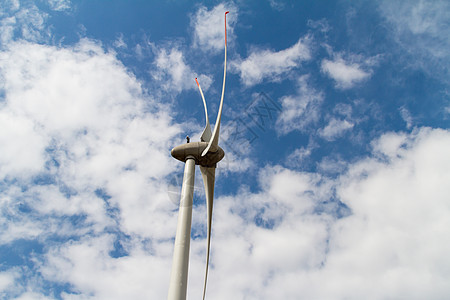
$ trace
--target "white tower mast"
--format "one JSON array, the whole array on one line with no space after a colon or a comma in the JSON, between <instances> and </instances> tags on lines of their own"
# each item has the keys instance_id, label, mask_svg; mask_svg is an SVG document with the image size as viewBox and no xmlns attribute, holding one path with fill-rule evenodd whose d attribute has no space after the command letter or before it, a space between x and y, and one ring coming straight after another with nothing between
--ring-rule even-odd
<instances>
[{"instance_id":1,"label":"white tower mast","mask_svg":"<svg viewBox=\"0 0 450 300\"><path fill-rule=\"evenodd\" d=\"M168 299L186 299L187 283L189 260L190 239L193 201L193 192L195 172L195 158L189 155L186 160L182 187L181 198L179 207L178 218L174 250L171 276L169 290Z\"/></svg>"}]
</instances>

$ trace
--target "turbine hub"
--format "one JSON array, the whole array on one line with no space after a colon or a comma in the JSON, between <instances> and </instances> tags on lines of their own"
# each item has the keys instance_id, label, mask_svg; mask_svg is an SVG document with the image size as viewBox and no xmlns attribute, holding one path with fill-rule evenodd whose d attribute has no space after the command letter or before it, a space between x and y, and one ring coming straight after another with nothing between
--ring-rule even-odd
<instances>
[{"instance_id":1,"label":"turbine hub","mask_svg":"<svg viewBox=\"0 0 450 300\"><path fill-rule=\"evenodd\" d=\"M191 142L189 143L183 144L176 147L171 150L171 155L176 159L185 162L188 156L194 157L196 164L205 167L215 167L218 162L223 158L225 154L222 148L218 147L218 149L215 153L210 151L204 156L201 155L203 151L207 148L209 142Z\"/></svg>"}]
</instances>

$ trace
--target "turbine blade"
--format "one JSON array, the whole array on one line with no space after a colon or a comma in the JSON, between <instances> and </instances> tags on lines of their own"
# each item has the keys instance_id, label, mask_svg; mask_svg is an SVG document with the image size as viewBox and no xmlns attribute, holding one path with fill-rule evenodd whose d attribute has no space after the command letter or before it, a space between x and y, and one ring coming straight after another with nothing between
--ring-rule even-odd
<instances>
[{"instance_id":1,"label":"turbine blade","mask_svg":"<svg viewBox=\"0 0 450 300\"><path fill-rule=\"evenodd\" d=\"M215 167L209 168L200 166L205 188L206 199L207 219L207 242L206 263L205 276L203 292L203 300L205 299L207 279L208 274L209 260L210 252L211 230L212 221L213 201L214 194L215 174Z\"/></svg>"},{"instance_id":2,"label":"turbine blade","mask_svg":"<svg viewBox=\"0 0 450 300\"><path fill-rule=\"evenodd\" d=\"M218 151L218 146L219 136L221 117L222 113L224 95L225 87L226 76L227 62L227 46L226 19L226 15L230 12L226 11L228 12L225 12L225 50L224 69L223 84L221 97L219 109L214 129L212 137L207 147L202 153L202 156L205 156L209 151L214 152Z\"/></svg>"},{"instance_id":3,"label":"turbine blade","mask_svg":"<svg viewBox=\"0 0 450 300\"><path fill-rule=\"evenodd\" d=\"M208 116L207 107L203 92L202 91L201 87L196 77L195 80L198 86L203 102L205 112L206 124L206 125L201 136L201 141L204 142L209 142L212 136L211 129Z\"/></svg>"}]
</instances>

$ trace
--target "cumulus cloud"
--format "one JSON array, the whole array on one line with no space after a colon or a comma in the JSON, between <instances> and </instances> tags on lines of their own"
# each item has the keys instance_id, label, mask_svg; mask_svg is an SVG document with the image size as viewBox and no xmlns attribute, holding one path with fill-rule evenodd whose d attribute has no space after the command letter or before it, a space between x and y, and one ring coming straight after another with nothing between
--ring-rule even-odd
<instances>
[{"instance_id":1,"label":"cumulus cloud","mask_svg":"<svg viewBox=\"0 0 450 300\"><path fill-rule=\"evenodd\" d=\"M5 186L0 193L0 244L7 244L22 239L48 244L47 262L41 259L39 251L28 258L32 264L41 264L43 274L53 281L52 272L73 262L73 268L59 274L55 282L72 282L77 292L102 296L101 286L86 286L77 281L78 276L87 276L77 272L87 262L77 259L85 253L92 253L94 257L109 260L112 266L120 262L110 254L120 248L115 242L118 235L127 236L136 246L123 246L125 254L132 256L148 238L165 239L175 233L176 217L172 211L175 206L168 200L165 177L175 169L175 163L170 157L169 150L180 127L173 123L168 110L142 90L140 82L117 60L114 53L107 52L95 41L83 40L72 47L60 48L21 41L10 43L7 49L0 52L0 64L3 100L0 109L1 132L0 179ZM164 272L166 265L160 270L150 250L142 250L137 257L148 258L148 276ZM9 286L10 276L1 278L3 286ZM76 244L71 239L79 241L78 251L69 252ZM35 298L37 290L23 295ZM46 243L48 240L61 240L57 242ZM103 270L98 270L97 276L102 275ZM29 290L24 286L17 291Z\"/></svg>"},{"instance_id":2,"label":"cumulus cloud","mask_svg":"<svg viewBox=\"0 0 450 300\"><path fill-rule=\"evenodd\" d=\"M6 42L0 52L1 103L0 108L0 229L0 245L10 247L20 240L40 245L20 257L26 262L18 267L4 265L0 277L0 296L21 299L161 299L166 298L176 222L176 206L168 199L166 177L179 171L180 165L171 159L168 151L177 141L180 125L174 123L167 108L145 92L140 83L123 65L113 52L108 52L97 42L85 39L71 47L55 47L23 41L13 42L17 19L7 19ZM373 298L444 299L450 293L449 234L450 131L424 128L410 133L388 133L373 141L371 154L366 158L353 163L325 158L318 167L319 173L298 172L289 168L269 165L256 171L260 174L257 187L248 188L242 185L236 194L217 197L215 204L211 264L207 296L216 299L352 299ZM277 121L278 131L283 134L296 130L302 131L318 120L323 95L308 84L308 76L302 76L298 82L298 93L281 98L282 110ZM162 79L174 83L174 91L190 88L179 74L191 71L179 49L161 49L155 61ZM205 236L201 234L191 241L189 298L200 297L204 272ZM205 205L198 205L193 221L194 230L201 231L200 219L205 215ZM341 132L323 128L322 134L333 138L345 132L345 122L334 119ZM308 157L316 145L311 144L292 154L300 160ZM351 107L340 105L334 111L345 119L352 115ZM285 66L261 77L286 75L294 67ZM241 171L247 170L251 162L241 160L229 169ZM327 177L331 173L341 175L334 179Z\"/></svg>"},{"instance_id":3,"label":"cumulus cloud","mask_svg":"<svg viewBox=\"0 0 450 300\"><path fill-rule=\"evenodd\" d=\"M339 57L332 61L327 59L323 59L321 65L321 71L331 77L336 83L336 87L342 89L347 89L355 86L356 84L365 80L371 76L371 72L364 70L361 64L352 62L348 62L343 59Z\"/></svg>"},{"instance_id":4,"label":"cumulus cloud","mask_svg":"<svg viewBox=\"0 0 450 300\"><path fill-rule=\"evenodd\" d=\"M0 125L3 129L0 135L0 143L7 146L2 149L2 154L0 158L0 164L1 168L0 175L1 180L8 176L14 178L23 175L34 174L40 171L45 162L45 158L43 154L48 142L47 138L41 134L36 134L34 128L34 123L25 117L21 116L15 116L3 110L0 113Z\"/></svg>"},{"instance_id":5,"label":"cumulus cloud","mask_svg":"<svg viewBox=\"0 0 450 300\"><path fill-rule=\"evenodd\" d=\"M7 18L2 18L0 22L0 39L2 43L3 44L4 44L12 40L14 35L14 30L16 22L16 19L13 17L9 17Z\"/></svg>"},{"instance_id":6,"label":"cumulus cloud","mask_svg":"<svg viewBox=\"0 0 450 300\"><path fill-rule=\"evenodd\" d=\"M191 27L193 27L194 33L194 47L198 48L203 51L210 51L217 52L224 49L224 14L227 10L231 12L227 16L227 34L230 38L227 40L232 41L234 25L237 20L238 14L238 8L231 2L229 3L222 3L209 10L206 7L202 6L198 9L196 13L191 19Z\"/></svg>"},{"instance_id":7,"label":"cumulus cloud","mask_svg":"<svg viewBox=\"0 0 450 300\"><path fill-rule=\"evenodd\" d=\"M250 297L261 299L359 299L370 295L370 299L382 299L392 297L407 297L413 299L433 298L444 299L449 292L448 281L450 277L447 255L450 245L448 241L450 213L448 202L450 171L450 160L447 153L450 149L450 131L425 128L410 134L389 133L372 142L374 149L370 157L345 166L349 168L339 179L331 180L319 174L293 171L285 168L268 166L260 175L261 191L254 194L242 189L236 196L220 197L216 203L214 219L212 269L207 293L215 299L224 299ZM384 159L380 153L390 158Z\"/></svg>"},{"instance_id":8,"label":"cumulus cloud","mask_svg":"<svg viewBox=\"0 0 450 300\"><path fill-rule=\"evenodd\" d=\"M231 71L240 74L241 80L246 86L252 86L259 83L268 78L269 81L275 81L280 79L282 75L285 75L295 68L299 66L301 62L311 59L311 55L309 45L309 37L299 38L298 42L289 48L280 51L264 50L253 50L247 58L236 60L231 62Z\"/></svg>"},{"instance_id":9,"label":"cumulus cloud","mask_svg":"<svg viewBox=\"0 0 450 300\"><path fill-rule=\"evenodd\" d=\"M330 258L330 268L346 265L345 277L357 279L354 275L366 270L366 282L376 282L377 288L367 287L365 291L374 291L369 293L377 299L395 295L418 299L430 297L440 299L448 292L449 285L444 284L450 275L445 269L449 264L444 258L450 246L443 236L448 235L448 217L450 212L447 203L449 188L445 183L450 177L448 169L450 162L446 153L450 146L450 135L448 131L440 130L423 129L410 135L392 133L381 137L379 141L374 142L375 147L391 159L382 163L377 159L370 159L359 162L351 167L339 190L340 199L352 209L353 215L338 222L335 231L336 235L330 246L336 250ZM342 285L340 293L347 293L343 290L353 289L355 281L349 280Z\"/></svg>"},{"instance_id":10,"label":"cumulus cloud","mask_svg":"<svg viewBox=\"0 0 450 300\"><path fill-rule=\"evenodd\" d=\"M14 173L2 173L4 178L15 178L1 193L1 244L24 238L41 243L48 241L45 253L33 253L33 263L42 279L49 283L69 286L61 296L68 298L123 299L166 298L176 220L175 206L166 195L164 177L176 169L167 151L179 129L161 107L153 107L153 100L144 94L139 83L114 56L92 41L84 40L71 49L20 42L0 53L5 99L1 109L2 124L21 124L23 138L32 140L35 135L42 142L25 146L37 161L35 169L16 168ZM347 171L337 179L331 179L322 174L299 172L278 166L267 166L259 171L259 190L252 192L243 187L234 195L218 197L215 203L213 238L208 294L213 299L237 299L247 297L262 299L308 299L361 298L368 294L378 299L387 297L444 298L450 291L447 283L450 278L447 255L450 250L447 240L450 216L448 201L450 173L450 131L424 128L409 134L389 133L372 142L373 152L368 158L341 167ZM192 240L189 297L201 296L204 263L204 237ZM0 288L7 290L15 287L17 297L45 298L50 296L35 287L22 287L14 269L0 273ZM299 95L309 99L291 121L305 113L310 102L320 103L319 94L306 86L306 77L300 81ZM198 229L204 206L200 206L194 217L194 227ZM5 144L0 151L13 155L18 146ZM3 130L0 135L4 139L12 139ZM15 162L23 158L17 150ZM65 111L71 108L73 116ZM339 107L344 114L348 109Z\"/></svg>"},{"instance_id":11,"label":"cumulus cloud","mask_svg":"<svg viewBox=\"0 0 450 300\"><path fill-rule=\"evenodd\" d=\"M148 251L135 246L131 255L119 257L111 257L110 253L114 248L114 235L104 235L99 237L92 237L84 238L77 242L69 242L59 248L55 248L47 253L45 263L40 269L45 277L53 281L64 283L69 282L76 288L71 292L65 292L63 297L72 298L80 297L79 291L86 295L92 295L91 299L161 299L167 292L170 267L169 250L173 245L169 240L154 247L155 255L148 255Z\"/></svg>"},{"instance_id":12,"label":"cumulus cloud","mask_svg":"<svg viewBox=\"0 0 450 300\"><path fill-rule=\"evenodd\" d=\"M277 131L281 134L286 134L295 130L305 131L308 125L317 121L319 117L319 112L320 106L323 101L323 94L310 87L307 81L309 77L307 75L303 75L298 80L298 95L286 96L281 99L282 107L282 111L279 116L277 122Z\"/></svg>"},{"instance_id":13,"label":"cumulus cloud","mask_svg":"<svg viewBox=\"0 0 450 300\"><path fill-rule=\"evenodd\" d=\"M0 272L0 293L4 291L14 283L14 277L15 277L13 272Z\"/></svg>"}]
</instances>

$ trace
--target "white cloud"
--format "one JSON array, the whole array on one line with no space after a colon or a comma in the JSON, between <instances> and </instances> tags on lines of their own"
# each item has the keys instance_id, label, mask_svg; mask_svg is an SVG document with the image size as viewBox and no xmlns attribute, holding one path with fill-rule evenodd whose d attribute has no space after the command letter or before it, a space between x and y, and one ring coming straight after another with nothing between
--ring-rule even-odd
<instances>
[{"instance_id":1,"label":"white cloud","mask_svg":"<svg viewBox=\"0 0 450 300\"><path fill-rule=\"evenodd\" d=\"M337 270L345 266L345 271L340 275L349 278L336 292L341 295L355 288L357 283L356 274L364 274L364 282L373 282L377 285L369 285L354 294L368 293L379 299L388 296L398 296L416 299L429 298L442 299L448 292L448 261L445 257L450 248L450 244L445 238L448 234L450 212L448 205L449 186L445 183L450 179L449 169L450 163L447 153L450 148L450 135L448 131L440 130L422 129L411 136L388 134L389 140L404 140L406 144L395 142L396 147L389 146L387 152L393 159L387 163L381 163L374 159L365 160L351 167L347 177L343 181L338 192L341 198L353 210L353 215L338 222L333 232L335 236L330 245L333 250L329 260L330 268ZM382 149L386 149L386 136L374 144Z\"/></svg>"},{"instance_id":2,"label":"white cloud","mask_svg":"<svg viewBox=\"0 0 450 300\"><path fill-rule=\"evenodd\" d=\"M331 29L331 28L328 22L324 17L323 19L317 20L309 20L307 21L307 25L311 28L315 29L321 32L322 33L326 33L330 31Z\"/></svg>"},{"instance_id":3,"label":"white cloud","mask_svg":"<svg viewBox=\"0 0 450 300\"><path fill-rule=\"evenodd\" d=\"M375 154L376 154L381 158L388 158L390 162L392 159L396 159L404 155L407 151L406 145L412 141L408 141L408 137L406 134L394 133L387 133L374 142L372 146Z\"/></svg>"},{"instance_id":4,"label":"white cloud","mask_svg":"<svg viewBox=\"0 0 450 300\"><path fill-rule=\"evenodd\" d=\"M32 1L4 0L0 5L0 46L2 47L15 40L22 39L28 41L41 43L50 41L51 35L50 27L48 23L49 14L39 9ZM70 8L70 0L46 0L52 10L66 10Z\"/></svg>"},{"instance_id":5,"label":"white cloud","mask_svg":"<svg viewBox=\"0 0 450 300\"><path fill-rule=\"evenodd\" d=\"M173 91L180 93L182 90L191 89L198 89L194 79L197 77L202 87L202 91L207 91L213 80L207 75L197 75L185 62L184 56L182 51L176 48L167 49L163 48L159 50L159 51L155 60L155 64L158 70L152 74L154 78L160 82L163 89Z\"/></svg>"},{"instance_id":6,"label":"white cloud","mask_svg":"<svg viewBox=\"0 0 450 300\"><path fill-rule=\"evenodd\" d=\"M286 160L288 164L293 164L298 165L306 159L311 156L311 154L313 150L313 148L308 145L308 147L302 147L295 150L290 154Z\"/></svg>"},{"instance_id":7,"label":"white cloud","mask_svg":"<svg viewBox=\"0 0 450 300\"><path fill-rule=\"evenodd\" d=\"M339 175L343 173L347 170L348 165L346 161L338 157L325 157L318 163L317 164L317 169L318 169L320 173L328 175Z\"/></svg>"},{"instance_id":8,"label":"white cloud","mask_svg":"<svg viewBox=\"0 0 450 300\"><path fill-rule=\"evenodd\" d=\"M218 164L217 171L225 175L231 173L237 173L248 172L250 168L254 166L254 163L247 155L233 152L232 150L228 150L226 146L225 149L226 155L220 163Z\"/></svg>"},{"instance_id":9,"label":"white cloud","mask_svg":"<svg viewBox=\"0 0 450 300\"><path fill-rule=\"evenodd\" d=\"M175 206L168 199L163 177L177 169L166 151L179 130L164 110L149 114L142 103L152 106L153 100L142 92L139 83L112 54L104 51L98 44L85 40L71 49L17 42L1 53L1 72L4 79L5 100L0 109L5 124L16 118L16 124L35 124L22 131L25 139L42 136L43 146L28 145L29 153L37 157L36 171L16 169L18 185L12 184L0 196L2 244L21 238L34 238L44 242L49 235L77 237L48 243L44 254L34 254L35 265L44 280L70 286L61 296L66 298L119 299L166 298L176 222ZM260 191L250 192L244 187L234 195L219 197L215 203L212 251L208 296L215 299L255 298L260 299L310 299L361 298L368 295L375 299L406 296L410 299L443 298L449 294L448 254L450 245L447 241L450 216L448 203L450 172L450 131L423 129L410 134L387 133L373 142L373 157L341 167L350 170L338 179L331 180L321 174L300 172L277 166L268 166L260 172ZM205 248L204 237L192 240L189 298L201 295ZM293 122L305 113L310 102L320 105L321 95L308 87L304 76L299 83L299 102L306 101L289 120ZM13 285L24 285L11 272L0 278L0 283L7 291ZM54 181L31 186L28 176L49 175ZM22 287L24 299L44 297L38 290ZM112 256L119 233L128 237L119 239L125 255ZM199 228L204 206L194 213L194 227ZM86 217L74 224L66 219L79 214ZM22 215L18 207L24 204L34 212ZM94 190L99 188L110 198L106 200ZM0 151L13 153L6 144ZM349 110L342 107L337 110L345 115ZM75 112L73 116L66 112L67 106ZM18 150L13 160L22 159Z\"/></svg>"},{"instance_id":10,"label":"white cloud","mask_svg":"<svg viewBox=\"0 0 450 300\"><path fill-rule=\"evenodd\" d=\"M114 232L130 236L136 246L131 247L129 260L137 265L147 260L148 276L162 273L168 268L158 268L159 263L147 250L136 256L132 252L148 239L163 239L174 234L176 223L175 206L167 196L165 177L175 169L175 163L168 153L180 128L172 120L166 108L144 93L139 82L117 59L114 53L105 52L99 44L89 40L83 40L73 47L60 48L24 42L12 42L0 54L0 68L4 98L0 110L0 122L4 130L0 131L0 179L5 186L0 193L0 243L4 244L20 239L29 239L48 244L49 254L62 253L73 245L67 237L78 239L82 237L80 250L89 249L90 239L110 239ZM77 273L79 253L68 252L71 256L61 261L73 261L75 270L69 269L67 273L58 273L62 279L72 282L82 294L102 294L102 289L83 285L76 276L87 276ZM92 254L99 252L114 265L122 261L110 257L108 253L114 249L113 243L92 243ZM38 253L29 258L44 269L60 267L47 264ZM100 268L97 273L93 271L92 283L104 274ZM34 292L28 292L22 298L38 298ZM159 291L161 285L156 282L153 291ZM48 243L47 239L55 238L61 241ZM131 287L128 292L133 294L136 289ZM100 262L91 265L94 270ZM147 280L144 287L140 291L148 288ZM28 282L14 283L20 286ZM21 290L29 290L24 285ZM113 282L111 277L106 282Z\"/></svg>"},{"instance_id":11,"label":"white cloud","mask_svg":"<svg viewBox=\"0 0 450 300\"><path fill-rule=\"evenodd\" d=\"M14 35L14 30L16 22L16 18L14 17L9 17L1 19L0 28L0 38L1 44L5 44L13 39Z\"/></svg>"},{"instance_id":12,"label":"white cloud","mask_svg":"<svg viewBox=\"0 0 450 300\"><path fill-rule=\"evenodd\" d=\"M140 249L137 245L133 245L133 252L128 256L113 258L108 253L113 250L114 237L110 234L105 236L84 238L78 242L69 242L58 249L52 249L46 256L46 262L39 270L50 280L62 283L70 282L75 288L74 293L65 292L64 296L71 299L163 299L167 292L171 258L169 254L173 245L170 239L153 247L156 256L149 255L148 250Z\"/></svg>"},{"instance_id":13,"label":"white cloud","mask_svg":"<svg viewBox=\"0 0 450 300\"><path fill-rule=\"evenodd\" d=\"M48 14L40 10L32 3L22 7L17 11L10 12L15 20L14 25L14 30L17 31L16 36L29 41L38 42L47 41L50 37L50 32L48 26L46 22L48 18Z\"/></svg>"},{"instance_id":14,"label":"white cloud","mask_svg":"<svg viewBox=\"0 0 450 300\"><path fill-rule=\"evenodd\" d=\"M53 284L61 284L67 290L59 296L66 299L162 299L166 298L176 222L175 206L167 197L165 176L175 173L179 165L170 158L169 151L179 130L165 107L143 91L139 82L114 56L95 42L83 40L75 46L63 48L21 42L9 43L0 53L0 71L2 94L0 117L0 132L0 175L2 186L0 193L0 244L31 239L46 246L25 258L34 268L11 268L0 273L0 292L9 291L14 287L18 299L46 299L52 297ZM268 166L260 171L259 191L251 192L244 186L234 195L218 197L215 204L211 265L207 296L216 299L351 299L372 298L445 299L449 293L450 211L448 203L450 175L450 131L434 129L421 129L409 134L388 133L373 142L373 156L352 164L340 162L342 170L350 170L334 181L321 174L300 172L277 166ZM300 78L298 94L282 98L283 110L277 123L280 133L306 129L308 125L318 120L323 95L310 87L305 76ZM188 297L193 298L201 295L206 241L199 237L192 241ZM161 66L167 80L178 84L174 90L189 88L178 75L191 69L186 64L174 72ZM183 57L171 49L163 52L168 63L184 62ZM199 228L199 219L204 217L204 205L194 212L194 230ZM345 117L352 113L350 108L341 106L335 110ZM118 242L124 253L114 256ZM303 154L308 155L309 145Z\"/></svg>"},{"instance_id":15,"label":"white cloud","mask_svg":"<svg viewBox=\"0 0 450 300\"><path fill-rule=\"evenodd\" d=\"M236 195L218 198L215 207L212 254L212 266L208 286L208 296L215 299L255 298L260 299L355 299L365 298L374 299L396 298L421 299L425 298L444 299L450 291L448 283L450 277L448 255L450 244L447 238L450 226L450 211L448 203L450 172L450 131L425 128L410 135L390 133L373 142L375 156L345 166L349 170L333 182L318 174L297 172L279 167L266 167L260 178L261 191L255 194L242 189ZM393 139L397 136L405 143L395 143L386 148L384 139ZM392 160L380 159L378 153L386 149ZM190 295L200 294L200 289L193 286ZM193 274L194 280L200 281L200 275ZM348 208L344 208L337 200L343 201ZM197 260L197 252L192 256Z\"/></svg>"},{"instance_id":16,"label":"white cloud","mask_svg":"<svg viewBox=\"0 0 450 300\"><path fill-rule=\"evenodd\" d=\"M329 122L324 128L319 130L319 135L323 138L329 141L333 141L339 137L346 131L353 128L354 124L353 123L346 120L340 120L333 118L329 121Z\"/></svg>"},{"instance_id":17,"label":"white cloud","mask_svg":"<svg viewBox=\"0 0 450 300\"><path fill-rule=\"evenodd\" d=\"M406 3L394 3L387 1L382 1L380 6L382 14L386 17L388 21L392 23L397 31L396 34L407 34L411 33L420 39L424 38L431 42L429 53L435 55L439 56L446 53L445 49L439 47L440 49L435 48L437 42L439 41L447 43L449 41L448 37L442 32L447 32L449 29L448 23L444 22L447 20L448 16L447 12L449 7L449 3L445 1L435 1L417 0Z\"/></svg>"},{"instance_id":18,"label":"white cloud","mask_svg":"<svg viewBox=\"0 0 450 300\"><path fill-rule=\"evenodd\" d=\"M114 43L114 47L118 48L122 48L126 49L127 47L127 45L124 40L124 35L121 33L116 39Z\"/></svg>"},{"instance_id":19,"label":"white cloud","mask_svg":"<svg viewBox=\"0 0 450 300\"><path fill-rule=\"evenodd\" d=\"M13 285L15 277L15 274L11 272L0 272L0 293L4 291L12 285Z\"/></svg>"},{"instance_id":20,"label":"white cloud","mask_svg":"<svg viewBox=\"0 0 450 300\"><path fill-rule=\"evenodd\" d=\"M390 30L388 31L401 48L401 56L407 58L406 63L410 66L423 69L431 75L435 76L441 80L447 81L449 67L450 27L448 20L448 12L450 9L450 2L441 0L436 1L422 0L417 0L405 2L380 1L379 10L382 16L387 21ZM412 55L412 60L410 56L405 56L405 53Z\"/></svg>"},{"instance_id":21,"label":"white cloud","mask_svg":"<svg viewBox=\"0 0 450 300\"><path fill-rule=\"evenodd\" d=\"M298 95L286 96L281 99L282 107L282 111L279 116L277 122L277 131L282 134L286 134L292 131L297 130L304 131L308 125L317 121L319 117L319 109L323 99L323 94L310 87L307 82L309 77L306 75L302 75L298 81Z\"/></svg>"},{"instance_id":22,"label":"white cloud","mask_svg":"<svg viewBox=\"0 0 450 300\"><path fill-rule=\"evenodd\" d=\"M71 8L71 0L47 0L47 2L52 10L61 11L67 10Z\"/></svg>"},{"instance_id":23,"label":"white cloud","mask_svg":"<svg viewBox=\"0 0 450 300\"><path fill-rule=\"evenodd\" d=\"M255 50L244 60L240 59L231 62L231 71L240 74L241 80L246 86L251 86L259 83L268 78L270 82L280 80L280 77L288 73L292 70L299 66L302 61L310 60L311 56L309 46L309 37L303 37L305 38L300 38L298 42L289 48L277 52L269 50Z\"/></svg>"},{"instance_id":24,"label":"white cloud","mask_svg":"<svg viewBox=\"0 0 450 300\"><path fill-rule=\"evenodd\" d=\"M412 126L413 122L413 116L412 118L411 114L407 108L403 107L402 106L399 110L402 118L405 121L406 125L406 126L409 130Z\"/></svg>"},{"instance_id":25,"label":"white cloud","mask_svg":"<svg viewBox=\"0 0 450 300\"><path fill-rule=\"evenodd\" d=\"M233 41L233 29L238 16L238 8L231 2L229 3L222 3L209 10L206 7L202 6L198 9L196 13L191 19L191 27L193 27L194 33L194 46L204 51L212 51L217 52L224 49L224 15L226 11L231 11L227 16L227 28L228 44Z\"/></svg>"},{"instance_id":26,"label":"white cloud","mask_svg":"<svg viewBox=\"0 0 450 300\"><path fill-rule=\"evenodd\" d=\"M354 62L348 62L339 57L338 57L331 61L327 59L323 59L321 65L321 70L333 79L336 83L336 87L342 89L347 89L355 86L356 84L365 80L371 76L371 72L363 69L362 65Z\"/></svg>"},{"instance_id":27,"label":"white cloud","mask_svg":"<svg viewBox=\"0 0 450 300\"><path fill-rule=\"evenodd\" d=\"M277 0L269 0L269 3L272 8L278 11L281 11L285 9L285 3Z\"/></svg>"},{"instance_id":28,"label":"white cloud","mask_svg":"<svg viewBox=\"0 0 450 300\"><path fill-rule=\"evenodd\" d=\"M290 153L285 161L285 164L291 168L298 167L303 167L309 163L311 156L313 152L318 146L318 145L314 140L310 139L307 146L295 149L292 153Z\"/></svg>"},{"instance_id":29,"label":"white cloud","mask_svg":"<svg viewBox=\"0 0 450 300\"><path fill-rule=\"evenodd\" d=\"M176 49L172 49L168 50L164 49L161 49L156 58L155 63L158 69L162 71L165 77L157 79L163 82L166 89L172 88L180 92L182 90L187 87L193 88L194 86L193 80L188 81L189 77L193 77L190 68L186 64L184 60L183 54L180 50Z\"/></svg>"},{"instance_id":30,"label":"white cloud","mask_svg":"<svg viewBox=\"0 0 450 300\"><path fill-rule=\"evenodd\" d=\"M20 4L19 0L5 0L0 4L0 8L2 9L0 12L0 16L4 14L6 13L4 12L11 10L16 11L20 8Z\"/></svg>"},{"instance_id":31,"label":"white cloud","mask_svg":"<svg viewBox=\"0 0 450 300\"><path fill-rule=\"evenodd\" d=\"M276 297L272 292L276 284L272 281L280 274L296 273L303 269L314 269L320 267L326 250L326 243L328 216L312 214L318 199L322 198L320 186L328 185L318 175L306 173L299 173L279 167L268 167L261 175L262 191L256 195L241 189L236 197L219 198L215 209L213 243L213 268L209 279L208 294L213 299L223 299L253 297L259 299L271 299L279 297L287 299L281 290Z\"/></svg>"},{"instance_id":32,"label":"white cloud","mask_svg":"<svg viewBox=\"0 0 450 300\"><path fill-rule=\"evenodd\" d=\"M53 298L46 297L39 293L35 292L26 292L17 297L13 299L22 300L49 300L54 298L52 297Z\"/></svg>"},{"instance_id":33,"label":"white cloud","mask_svg":"<svg viewBox=\"0 0 450 300\"><path fill-rule=\"evenodd\" d=\"M350 104L344 103L338 103L333 110L333 112L347 118L351 118L353 110L352 106ZM358 102L356 101L355 101L356 103Z\"/></svg>"},{"instance_id":34,"label":"white cloud","mask_svg":"<svg viewBox=\"0 0 450 300\"><path fill-rule=\"evenodd\" d=\"M45 161L45 149L49 141L44 135L35 132L34 123L25 117L12 114L3 110L0 113L0 124L2 131L0 134L0 143L6 146L1 150L0 163L1 168L0 175L0 181L6 177L15 178L23 175L27 176L39 172L44 165Z\"/></svg>"}]
</instances>

